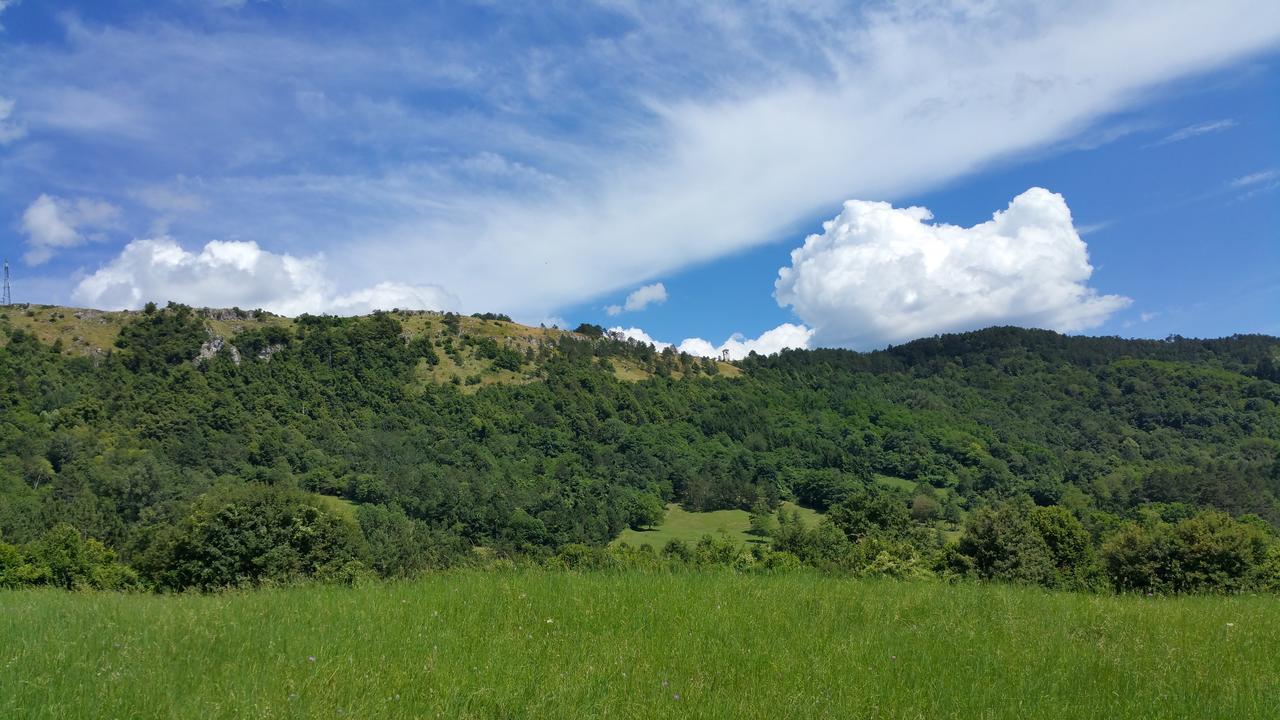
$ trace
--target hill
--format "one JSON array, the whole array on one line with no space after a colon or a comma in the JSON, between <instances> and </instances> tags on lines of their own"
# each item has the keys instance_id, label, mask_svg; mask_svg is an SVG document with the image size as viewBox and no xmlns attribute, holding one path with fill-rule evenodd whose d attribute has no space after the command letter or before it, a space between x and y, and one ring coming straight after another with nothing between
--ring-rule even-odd
<instances>
[{"instance_id":1,"label":"hill","mask_svg":"<svg viewBox=\"0 0 1280 720\"><path fill-rule=\"evenodd\" d=\"M657 549L674 561L778 567L805 564L859 574L998 578L1065 588L1176 591L1260 589L1280 584L1280 411L1280 339L1262 336L1154 341L1073 337L1007 327L933 338L870 353L830 350L792 351L726 365L604 336L521 326L500 318L398 312L343 318L199 310L173 305L137 313L103 313L65 308L8 308L0 327L0 559L0 584L133 584L161 588L209 588L312 577L395 576L500 556L612 563L605 547L625 530L660 524L670 502L689 512L743 511L774 541L745 550L735 544L674 542ZM785 500L826 515L817 526L772 514Z\"/></svg>"},{"instance_id":2,"label":"hill","mask_svg":"<svg viewBox=\"0 0 1280 720\"><path fill-rule=\"evenodd\" d=\"M469 316L437 312L398 310L389 313L396 317L406 338L427 338L445 350L434 364L422 363L414 371L420 382L458 382L469 388L490 384L513 384L530 381L531 375L493 366L493 358L483 356L488 340L523 353L553 344L562 336L585 337L581 334L553 327L532 327L513 322L506 316L488 313ZM145 315L142 311L105 311L49 305L22 304L0 309L0 334L0 345L4 344L13 330L28 332L68 357L100 357L112 352L122 329ZM244 333L251 335L274 328L289 332L296 326L296 319L258 310L200 308L194 312L203 324L211 349L227 344L229 353L234 346L233 338ZM619 380L638 381L653 377L655 370L651 365L620 357L614 362L613 373ZM732 363L715 361L717 372L735 376L739 371ZM460 340L456 345L443 343L451 334ZM672 371L677 378L683 371L678 368Z\"/></svg>"}]
</instances>

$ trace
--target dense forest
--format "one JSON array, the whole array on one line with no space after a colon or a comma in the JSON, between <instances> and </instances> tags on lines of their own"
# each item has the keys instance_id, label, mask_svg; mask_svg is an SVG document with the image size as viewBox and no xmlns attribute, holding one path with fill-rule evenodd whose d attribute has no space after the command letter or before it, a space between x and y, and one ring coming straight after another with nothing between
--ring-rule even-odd
<instances>
[{"instance_id":1,"label":"dense forest","mask_svg":"<svg viewBox=\"0 0 1280 720\"><path fill-rule=\"evenodd\" d=\"M409 575L426 569L503 559L572 565L724 563L770 571L808 564L833 571L918 577L996 579L1072 589L1159 592L1276 590L1280 582L1280 339L1263 336L1152 341L1069 336L1007 327L925 339L874 353L818 349L748 357L727 372L717 363L622 340L591 325L521 341L469 331L479 323L506 328L509 319L393 312L354 318L303 316L287 323L246 326L227 338L212 337L209 312L172 304L129 316L108 353L76 354L0 318L0 587L39 584L99 588L210 589L267 582ZM671 501L691 510L746 509L764 542L746 550L722 539L645 549L607 546L625 528L656 524ZM820 511L826 519L814 527L774 511L784 499ZM464 357L475 373L435 382L432 367ZM638 368L643 377L621 378L621 367Z\"/></svg>"}]
</instances>

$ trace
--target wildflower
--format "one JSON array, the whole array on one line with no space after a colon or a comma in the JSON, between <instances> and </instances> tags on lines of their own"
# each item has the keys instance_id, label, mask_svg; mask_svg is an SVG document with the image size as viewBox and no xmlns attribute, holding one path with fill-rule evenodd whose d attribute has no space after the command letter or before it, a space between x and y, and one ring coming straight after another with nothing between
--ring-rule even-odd
<instances>
[{"instance_id":1,"label":"wildflower","mask_svg":"<svg viewBox=\"0 0 1280 720\"><path fill-rule=\"evenodd\" d=\"M675 693L674 695L673 693L673 699L677 701L678 701L682 698L681 697L679 693Z\"/></svg>"},{"instance_id":2,"label":"wildflower","mask_svg":"<svg viewBox=\"0 0 1280 720\"><path fill-rule=\"evenodd\" d=\"M547 624L551 624L555 621L551 618L547 618L546 621Z\"/></svg>"},{"instance_id":3,"label":"wildflower","mask_svg":"<svg viewBox=\"0 0 1280 720\"><path fill-rule=\"evenodd\" d=\"M313 663L316 662L316 656L312 655L307 657L308 661Z\"/></svg>"}]
</instances>

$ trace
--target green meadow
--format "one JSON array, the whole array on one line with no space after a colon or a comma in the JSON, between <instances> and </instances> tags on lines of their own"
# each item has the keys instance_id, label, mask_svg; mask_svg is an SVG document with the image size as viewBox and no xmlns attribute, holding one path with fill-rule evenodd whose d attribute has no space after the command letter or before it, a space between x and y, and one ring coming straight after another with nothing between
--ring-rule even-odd
<instances>
[{"instance_id":1,"label":"green meadow","mask_svg":"<svg viewBox=\"0 0 1280 720\"><path fill-rule=\"evenodd\" d=\"M101 594L35 590L0 592L0 718L882 718L1280 718L1280 599L1273 597L1190 597L1094 596L981 584L951 585L833 578L810 572L754 576L729 572L593 573L516 570L444 572L412 581L351 587L309 586L204 595Z\"/></svg>"},{"instance_id":2,"label":"green meadow","mask_svg":"<svg viewBox=\"0 0 1280 720\"><path fill-rule=\"evenodd\" d=\"M691 512L674 503L668 505L663 522L655 527L640 529L629 528L623 531L612 544L626 543L636 548L646 543L660 551L670 540L679 540L694 545L705 535L718 536L722 533L740 545L768 542L767 538L758 537L750 534L750 514L746 511L738 509L703 512ZM796 513L809 526L815 525L822 516L814 510L802 507L790 502L782 502L779 510Z\"/></svg>"}]
</instances>

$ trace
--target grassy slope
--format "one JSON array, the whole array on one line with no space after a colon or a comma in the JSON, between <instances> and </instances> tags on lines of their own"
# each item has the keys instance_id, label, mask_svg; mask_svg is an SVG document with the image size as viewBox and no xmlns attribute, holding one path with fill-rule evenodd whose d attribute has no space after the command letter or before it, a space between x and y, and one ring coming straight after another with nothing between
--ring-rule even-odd
<instances>
[{"instance_id":1,"label":"grassy slope","mask_svg":"<svg viewBox=\"0 0 1280 720\"><path fill-rule=\"evenodd\" d=\"M625 529L613 544L624 542L636 547L646 543L659 550L672 539L679 539L694 545L705 534L717 535L723 532L740 544L761 542L761 539L749 534L749 513L742 510L724 510L709 512L688 512L676 504L668 504L667 514L662 524L654 528L642 530ZM802 519L814 525L821 516L815 511L786 502L781 507L799 512Z\"/></svg>"},{"instance_id":2,"label":"grassy slope","mask_svg":"<svg viewBox=\"0 0 1280 720\"><path fill-rule=\"evenodd\" d=\"M1272 718L1280 716L1280 599L1265 597L1156 599L1053 594L1031 589L846 580L805 573L765 576L702 574L586 574L527 571L504 573L451 572L404 584L299 588L206 596L139 596L32 591L0 593L0 718L336 718L563 718L567 717L830 718Z\"/></svg>"}]
</instances>

